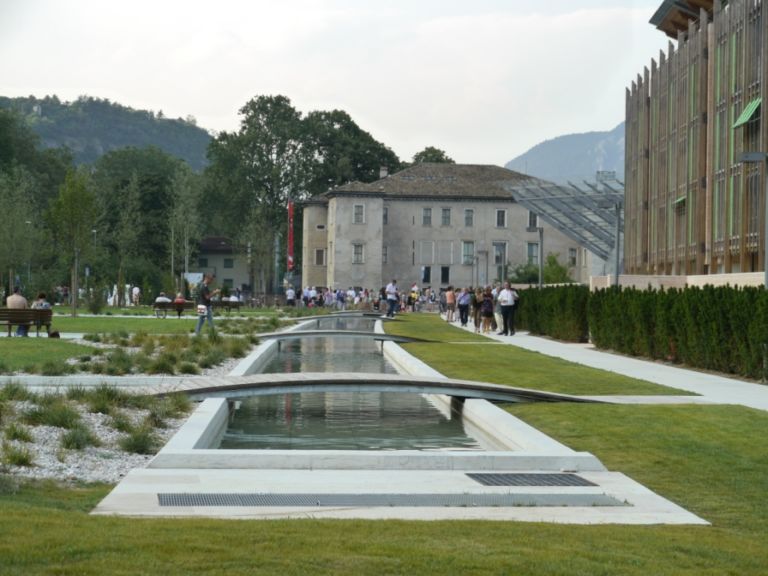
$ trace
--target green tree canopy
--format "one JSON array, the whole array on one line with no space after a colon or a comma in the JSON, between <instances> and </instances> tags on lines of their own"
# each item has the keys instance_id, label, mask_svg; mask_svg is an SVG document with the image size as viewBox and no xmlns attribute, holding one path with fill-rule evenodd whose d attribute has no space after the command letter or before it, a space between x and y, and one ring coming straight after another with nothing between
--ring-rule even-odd
<instances>
[{"instance_id":1,"label":"green tree canopy","mask_svg":"<svg viewBox=\"0 0 768 576\"><path fill-rule=\"evenodd\" d=\"M421 151L416 153L413 157L412 164L427 163L444 163L455 164L455 161L447 155L445 151L431 146L428 146Z\"/></svg>"}]
</instances>

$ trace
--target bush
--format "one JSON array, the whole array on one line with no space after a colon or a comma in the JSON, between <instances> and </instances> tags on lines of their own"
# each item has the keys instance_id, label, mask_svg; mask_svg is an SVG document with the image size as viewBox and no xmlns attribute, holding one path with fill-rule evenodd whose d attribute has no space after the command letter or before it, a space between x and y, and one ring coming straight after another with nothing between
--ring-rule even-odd
<instances>
[{"instance_id":1,"label":"bush","mask_svg":"<svg viewBox=\"0 0 768 576\"><path fill-rule=\"evenodd\" d=\"M94 435L92 431L85 426L81 424L71 429L62 436L61 442L61 446L66 449L75 450L81 450L89 446L99 446L101 441Z\"/></svg>"},{"instance_id":2,"label":"bush","mask_svg":"<svg viewBox=\"0 0 768 576\"><path fill-rule=\"evenodd\" d=\"M26 448L17 446L7 442L3 442L2 447L2 458L1 460L4 465L11 466L30 467L34 465L32 452Z\"/></svg>"},{"instance_id":3,"label":"bush","mask_svg":"<svg viewBox=\"0 0 768 576\"><path fill-rule=\"evenodd\" d=\"M144 426L134 430L127 435L121 438L118 442L121 449L129 453L144 454L155 454L159 443L159 439L152 429Z\"/></svg>"},{"instance_id":4,"label":"bush","mask_svg":"<svg viewBox=\"0 0 768 576\"><path fill-rule=\"evenodd\" d=\"M22 442L33 442L34 440L29 429L18 423L12 422L5 428L4 435L7 440L14 440Z\"/></svg>"},{"instance_id":5,"label":"bush","mask_svg":"<svg viewBox=\"0 0 768 576\"><path fill-rule=\"evenodd\" d=\"M80 415L76 410L67 404L61 399L50 401L45 399L41 404L26 411L22 416L22 420L30 425L45 425L69 429L75 427L80 421Z\"/></svg>"}]
</instances>

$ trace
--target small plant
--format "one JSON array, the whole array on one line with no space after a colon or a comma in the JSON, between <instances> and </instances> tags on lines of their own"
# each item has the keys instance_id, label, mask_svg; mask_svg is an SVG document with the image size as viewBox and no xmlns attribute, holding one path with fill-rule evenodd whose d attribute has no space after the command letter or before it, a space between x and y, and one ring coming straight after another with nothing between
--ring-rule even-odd
<instances>
[{"instance_id":1,"label":"small plant","mask_svg":"<svg viewBox=\"0 0 768 576\"><path fill-rule=\"evenodd\" d=\"M103 383L92 389L84 399L90 412L94 413L111 414L116 408L126 406L129 402L130 395L116 387Z\"/></svg>"},{"instance_id":2,"label":"small plant","mask_svg":"<svg viewBox=\"0 0 768 576\"><path fill-rule=\"evenodd\" d=\"M27 427L15 422L11 422L5 429L4 433L6 440L15 440L21 442L33 442L34 440L30 431Z\"/></svg>"},{"instance_id":3,"label":"small plant","mask_svg":"<svg viewBox=\"0 0 768 576\"><path fill-rule=\"evenodd\" d=\"M195 363L187 361L179 363L179 373L184 374L200 374L200 369Z\"/></svg>"},{"instance_id":4,"label":"small plant","mask_svg":"<svg viewBox=\"0 0 768 576\"><path fill-rule=\"evenodd\" d=\"M105 368L105 373L112 375L123 375L131 372L132 364L132 360L130 355L122 349L118 349L111 352L107 357L107 362Z\"/></svg>"},{"instance_id":5,"label":"small plant","mask_svg":"<svg viewBox=\"0 0 768 576\"><path fill-rule=\"evenodd\" d=\"M71 429L62 436L61 442L62 448L73 450L81 450L88 446L96 446L100 445L100 442L90 429L83 425L79 424Z\"/></svg>"},{"instance_id":6,"label":"small plant","mask_svg":"<svg viewBox=\"0 0 768 576\"><path fill-rule=\"evenodd\" d=\"M79 423L80 419L79 413L73 408L60 399L58 401L44 402L38 406L26 411L21 418L29 425L45 425L63 428L70 429Z\"/></svg>"},{"instance_id":7,"label":"small plant","mask_svg":"<svg viewBox=\"0 0 768 576\"><path fill-rule=\"evenodd\" d=\"M85 334L83 337L84 340L96 343L98 343L102 342L102 337L99 333L95 333L93 334Z\"/></svg>"},{"instance_id":8,"label":"small plant","mask_svg":"<svg viewBox=\"0 0 768 576\"><path fill-rule=\"evenodd\" d=\"M167 428L166 419L175 416L173 407L167 398L156 400L151 407L150 405L149 413L145 418L144 422L145 426L156 428Z\"/></svg>"},{"instance_id":9,"label":"small plant","mask_svg":"<svg viewBox=\"0 0 768 576\"><path fill-rule=\"evenodd\" d=\"M68 374L72 372L72 368L63 360L47 360L43 362L40 372L43 376L59 376Z\"/></svg>"},{"instance_id":10,"label":"small plant","mask_svg":"<svg viewBox=\"0 0 768 576\"><path fill-rule=\"evenodd\" d=\"M79 401L83 401L90 394L87 388L81 385L74 385L67 388L65 396L68 400Z\"/></svg>"},{"instance_id":11,"label":"small plant","mask_svg":"<svg viewBox=\"0 0 768 576\"><path fill-rule=\"evenodd\" d=\"M150 374L175 374L175 356L166 354L163 354L151 362L147 368L147 372Z\"/></svg>"},{"instance_id":12,"label":"small plant","mask_svg":"<svg viewBox=\"0 0 768 576\"><path fill-rule=\"evenodd\" d=\"M124 412L114 411L111 416L111 421L110 423L111 427L118 431L126 433L130 433L135 429L131 420Z\"/></svg>"},{"instance_id":13,"label":"small plant","mask_svg":"<svg viewBox=\"0 0 768 576\"><path fill-rule=\"evenodd\" d=\"M25 447L20 447L5 441L2 445L2 463L8 466L33 467L33 456L31 451Z\"/></svg>"},{"instance_id":14,"label":"small plant","mask_svg":"<svg viewBox=\"0 0 768 576\"><path fill-rule=\"evenodd\" d=\"M127 435L121 438L118 442L121 449L129 453L144 454L155 454L159 441L157 436L152 429L146 426L143 426L134 430Z\"/></svg>"},{"instance_id":15,"label":"small plant","mask_svg":"<svg viewBox=\"0 0 768 576\"><path fill-rule=\"evenodd\" d=\"M0 387L0 398L6 400L23 401L32 399L34 395L22 384L16 381L12 381Z\"/></svg>"}]
</instances>

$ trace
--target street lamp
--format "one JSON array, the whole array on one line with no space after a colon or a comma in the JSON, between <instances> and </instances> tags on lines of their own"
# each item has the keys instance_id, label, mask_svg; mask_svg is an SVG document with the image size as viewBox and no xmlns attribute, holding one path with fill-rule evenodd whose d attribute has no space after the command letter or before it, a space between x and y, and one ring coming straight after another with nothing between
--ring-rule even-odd
<instances>
[{"instance_id":1,"label":"street lamp","mask_svg":"<svg viewBox=\"0 0 768 576\"><path fill-rule=\"evenodd\" d=\"M766 186L764 198L764 230L763 234L764 256L764 287L768 290L768 166L766 166L764 177L766 182ZM754 163L761 163L765 165L768 158L768 154L761 152L742 152L739 157L739 162L747 164Z\"/></svg>"},{"instance_id":2,"label":"street lamp","mask_svg":"<svg viewBox=\"0 0 768 576\"><path fill-rule=\"evenodd\" d=\"M538 287L541 289L543 286L543 274L544 260L543 256L544 252L544 246L543 235L544 229L540 226L535 227L527 227L526 231L530 233L534 232L538 232L539 237L538 266L539 270L538 279Z\"/></svg>"}]
</instances>

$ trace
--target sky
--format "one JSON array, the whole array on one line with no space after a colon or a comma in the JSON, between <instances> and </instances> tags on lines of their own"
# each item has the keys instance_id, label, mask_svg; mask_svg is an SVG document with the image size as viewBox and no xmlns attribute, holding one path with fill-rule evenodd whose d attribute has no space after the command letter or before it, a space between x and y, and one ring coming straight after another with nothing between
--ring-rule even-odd
<instances>
[{"instance_id":1,"label":"sky","mask_svg":"<svg viewBox=\"0 0 768 576\"><path fill-rule=\"evenodd\" d=\"M237 131L241 119L239 111L249 99L262 95L286 95L299 112L340 109L346 111L361 128L392 149L405 162L429 145L443 150L457 162L502 165L542 141L568 133L612 129L624 119L626 87L669 45L666 36L647 23L662 0L174 0L0 0L0 96L56 96L68 102L82 95L105 98L131 108L161 111L169 118L194 116L199 126L212 131Z\"/></svg>"}]
</instances>

